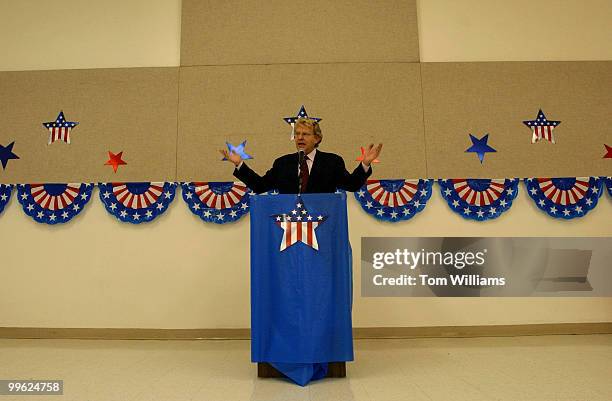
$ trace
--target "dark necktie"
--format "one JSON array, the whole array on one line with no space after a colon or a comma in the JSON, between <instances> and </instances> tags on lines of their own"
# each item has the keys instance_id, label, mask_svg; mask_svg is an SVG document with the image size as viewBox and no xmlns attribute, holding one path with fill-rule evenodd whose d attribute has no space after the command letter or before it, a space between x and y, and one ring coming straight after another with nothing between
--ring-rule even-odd
<instances>
[{"instance_id":1,"label":"dark necktie","mask_svg":"<svg viewBox=\"0 0 612 401\"><path fill-rule=\"evenodd\" d=\"M307 182L308 184L309 173L307 164L308 156L305 156L302 161L300 165L301 188L300 190L301 194L306 192Z\"/></svg>"}]
</instances>

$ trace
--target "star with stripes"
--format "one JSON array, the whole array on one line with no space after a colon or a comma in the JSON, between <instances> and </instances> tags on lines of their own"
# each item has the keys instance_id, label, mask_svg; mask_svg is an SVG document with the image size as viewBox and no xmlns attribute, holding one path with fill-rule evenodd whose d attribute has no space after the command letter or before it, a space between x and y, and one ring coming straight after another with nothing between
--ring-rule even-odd
<instances>
[{"instance_id":1,"label":"star with stripes","mask_svg":"<svg viewBox=\"0 0 612 401\"><path fill-rule=\"evenodd\" d=\"M108 151L109 159L105 164L106 165L110 165L112 166L115 173L116 173L119 165L127 165L127 163L126 162L122 160L122 151L117 154L112 153L114 152Z\"/></svg>"},{"instance_id":2,"label":"star with stripes","mask_svg":"<svg viewBox=\"0 0 612 401\"><path fill-rule=\"evenodd\" d=\"M532 130L532 138L531 142L532 144L537 142L541 139L545 139L555 144L553 133L553 131L562 121L556 121L548 120L540 108L537 116L535 120L526 120L522 122Z\"/></svg>"},{"instance_id":3,"label":"star with stripes","mask_svg":"<svg viewBox=\"0 0 612 401\"><path fill-rule=\"evenodd\" d=\"M308 116L308 115L304 106L305 105L302 105L296 116L288 117L283 118L284 121L288 123L292 127L291 140L295 139L294 138L294 136L295 122L300 118L304 118L313 120L317 122L321 121L322 119L321 118L313 117Z\"/></svg>"},{"instance_id":4,"label":"star with stripes","mask_svg":"<svg viewBox=\"0 0 612 401\"><path fill-rule=\"evenodd\" d=\"M70 136L71 130L80 123L76 122L67 121L62 111L61 110L55 121L47 122L43 123L43 125L49 132L49 138L48 143L49 145L57 140L61 140L69 144L70 144Z\"/></svg>"},{"instance_id":5,"label":"star with stripes","mask_svg":"<svg viewBox=\"0 0 612 401\"><path fill-rule=\"evenodd\" d=\"M482 165L484 159L485 153L491 152L495 152L497 151L487 144L489 134L484 135L483 137L479 139L470 134L469 135L473 145L464 152L470 152L477 153L479 159Z\"/></svg>"},{"instance_id":6,"label":"star with stripes","mask_svg":"<svg viewBox=\"0 0 612 401\"><path fill-rule=\"evenodd\" d=\"M294 208L290 211L286 213L273 215L271 217L278 226L283 229L283 235L280 247L280 252L299 242L301 242L313 248L314 250L318 250L318 243L315 232L316 228L324 222L328 216L324 216L320 214L313 214L308 211L301 198L302 197L298 197Z\"/></svg>"}]
</instances>

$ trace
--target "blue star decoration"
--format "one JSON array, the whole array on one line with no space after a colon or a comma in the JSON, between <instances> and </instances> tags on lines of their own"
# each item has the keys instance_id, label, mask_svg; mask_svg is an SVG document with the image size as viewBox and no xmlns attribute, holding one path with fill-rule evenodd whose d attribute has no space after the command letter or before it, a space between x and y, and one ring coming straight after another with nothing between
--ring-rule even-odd
<instances>
[{"instance_id":1,"label":"blue star decoration","mask_svg":"<svg viewBox=\"0 0 612 401\"><path fill-rule=\"evenodd\" d=\"M309 117L304 106L305 105L302 105L296 116L288 117L283 118L285 122L287 122L292 128L291 140L295 139L294 138L294 134L295 122L300 118L305 118L313 120L317 122L321 121L322 119L321 118L313 117Z\"/></svg>"},{"instance_id":2,"label":"blue star decoration","mask_svg":"<svg viewBox=\"0 0 612 401\"><path fill-rule=\"evenodd\" d=\"M16 154L12 152L13 147L15 142L13 140L13 142L6 146L0 145L0 161L2 164L3 170L7 168L6 167L8 160L15 159L19 159L19 158Z\"/></svg>"},{"instance_id":3,"label":"blue star decoration","mask_svg":"<svg viewBox=\"0 0 612 401\"><path fill-rule=\"evenodd\" d=\"M274 221L283 231L283 235L280 246L280 252L299 242L301 242L313 248L314 250L318 250L318 243L315 232L315 229L325 221L328 216L324 216L320 214L312 214L308 211L301 198L298 196L296 202L295 207L287 213L273 215L271 216Z\"/></svg>"},{"instance_id":4,"label":"blue star decoration","mask_svg":"<svg viewBox=\"0 0 612 401\"><path fill-rule=\"evenodd\" d=\"M473 145L464 152L470 152L477 153L481 164L483 163L485 154L491 152L496 152L497 151L487 144L489 134L484 135L483 137L479 139L470 134L469 135Z\"/></svg>"},{"instance_id":5,"label":"blue star decoration","mask_svg":"<svg viewBox=\"0 0 612 401\"><path fill-rule=\"evenodd\" d=\"M545 139L555 144L553 133L553 129L559 125L562 121L554 121L548 120L540 108L537 116L535 120L526 120L522 122L532 130L532 144L537 142L541 139Z\"/></svg>"},{"instance_id":6,"label":"blue star decoration","mask_svg":"<svg viewBox=\"0 0 612 401\"><path fill-rule=\"evenodd\" d=\"M60 112L55 121L47 122L43 123L43 126L49 130L49 136L48 145L58 140L62 140L70 145L70 136L71 130L79 123L77 122L66 121L63 111Z\"/></svg>"},{"instance_id":7,"label":"blue star decoration","mask_svg":"<svg viewBox=\"0 0 612 401\"><path fill-rule=\"evenodd\" d=\"M253 159L252 156L248 155L245 151L244 149L246 145L246 140L239 144L241 145L235 146L228 142L226 142L227 147L230 154L233 152L239 155L240 156L242 160ZM228 159L224 157L221 161L224 161Z\"/></svg>"}]
</instances>

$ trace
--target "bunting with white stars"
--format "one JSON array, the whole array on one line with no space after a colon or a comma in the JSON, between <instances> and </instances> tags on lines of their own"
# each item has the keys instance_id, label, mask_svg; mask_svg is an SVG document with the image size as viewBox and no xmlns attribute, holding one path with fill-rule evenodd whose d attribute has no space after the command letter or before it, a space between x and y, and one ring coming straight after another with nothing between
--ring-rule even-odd
<instances>
[{"instance_id":1,"label":"bunting with white stars","mask_svg":"<svg viewBox=\"0 0 612 401\"><path fill-rule=\"evenodd\" d=\"M90 199L94 185L89 183L68 183L66 184L54 183L52 184L21 184L17 186L17 197L25 213L37 222L52 225L65 223L69 221L81 212Z\"/></svg>"},{"instance_id":2,"label":"bunting with white stars","mask_svg":"<svg viewBox=\"0 0 612 401\"><path fill-rule=\"evenodd\" d=\"M12 190L13 186L9 184L0 184L0 214L2 213L5 207L8 203L10 199L12 192Z\"/></svg>"},{"instance_id":3,"label":"bunting with white stars","mask_svg":"<svg viewBox=\"0 0 612 401\"><path fill-rule=\"evenodd\" d=\"M138 182L134 183L102 183L98 184L99 190L99 196L107 211L121 221L126 223L139 224L151 221L166 211L169 205L174 199L176 188L176 184L171 182Z\"/></svg>"},{"instance_id":4,"label":"bunting with white stars","mask_svg":"<svg viewBox=\"0 0 612 401\"><path fill-rule=\"evenodd\" d=\"M425 208L427 202L431 196L433 180L422 179L414 180L368 180L354 195L357 200L365 211L379 220L391 222L395 222L410 219Z\"/></svg>"},{"instance_id":5,"label":"bunting with white stars","mask_svg":"<svg viewBox=\"0 0 612 401\"><path fill-rule=\"evenodd\" d=\"M529 195L534 201L537 207L551 216L556 218L569 219L581 217L585 215L596 206L599 198L603 193L603 180L598 177L568 177L566 178L529 178L524 180L525 185Z\"/></svg>"},{"instance_id":6,"label":"bunting with white stars","mask_svg":"<svg viewBox=\"0 0 612 401\"><path fill-rule=\"evenodd\" d=\"M190 182L188 183L182 183L182 195L191 212L198 216L204 221L219 224L229 223L237 220L249 212L249 196L250 190L242 182Z\"/></svg>"},{"instance_id":7,"label":"bunting with white stars","mask_svg":"<svg viewBox=\"0 0 612 401\"><path fill-rule=\"evenodd\" d=\"M452 211L467 219L479 221L483 221L497 218L511 207L513 201L516 197L518 192L518 179L514 178L512 179L442 179L438 180L442 195L448 204Z\"/></svg>"},{"instance_id":8,"label":"bunting with white stars","mask_svg":"<svg viewBox=\"0 0 612 401\"><path fill-rule=\"evenodd\" d=\"M606 187L609 195L612 197L612 177L603 177L605 184Z\"/></svg>"}]
</instances>

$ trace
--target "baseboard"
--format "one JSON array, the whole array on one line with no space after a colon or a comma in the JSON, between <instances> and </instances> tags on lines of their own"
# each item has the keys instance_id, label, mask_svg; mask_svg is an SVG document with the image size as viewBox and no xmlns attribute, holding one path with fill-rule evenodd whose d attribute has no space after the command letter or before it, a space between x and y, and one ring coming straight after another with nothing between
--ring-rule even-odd
<instances>
[{"instance_id":1,"label":"baseboard","mask_svg":"<svg viewBox=\"0 0 612 401\"><path fill-rule=\"evenodd\" d=\"M559 335L612 334L612 322L599 322L597 323L562 323L540 324L501 325L459 326L411 327L379 327L353 328L354 339L399 338L450 338L473 337ZM11 339L95 339L118 340L199 340L203 339L212 340L250 340L250 329L246 328L230 329L150 329L128 328L47 328L25 327L0 327L0 338Z\"/></svg>"}]
</instances>

